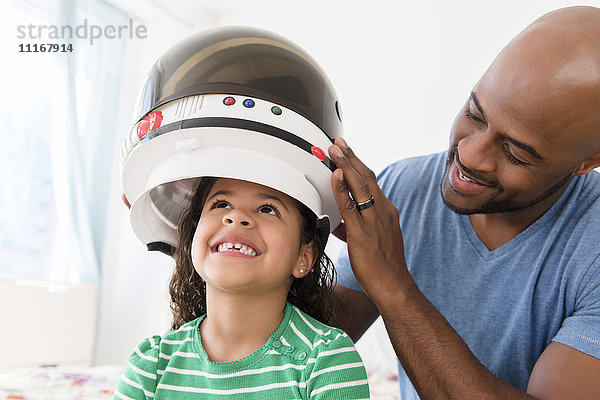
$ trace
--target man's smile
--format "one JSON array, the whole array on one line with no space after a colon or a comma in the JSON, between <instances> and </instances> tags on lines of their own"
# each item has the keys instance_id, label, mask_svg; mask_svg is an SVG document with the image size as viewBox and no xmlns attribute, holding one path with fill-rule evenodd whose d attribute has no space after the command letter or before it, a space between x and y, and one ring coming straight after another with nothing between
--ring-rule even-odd
<instances>
[{"instance_id":1,"label":"man's smile","mask_svg":"<svg viewBox=\"0 0 600 400\"><path fill-rule=\"evenodd\" d=\"M495 187L473 177L462 170L459 166L457 161L455 160L450 166L448 177L451 188L459 194L464 195L470 194Z\"/></svg>"}]
</instances>

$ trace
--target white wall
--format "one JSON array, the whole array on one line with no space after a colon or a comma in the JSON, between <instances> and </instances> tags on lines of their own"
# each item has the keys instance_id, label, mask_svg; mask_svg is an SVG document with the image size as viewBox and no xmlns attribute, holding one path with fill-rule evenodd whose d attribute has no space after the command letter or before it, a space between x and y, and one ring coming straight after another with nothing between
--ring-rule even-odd
<instances>
[{"instance_id":1,"label":"white wall","mask_svg":"<svg viewBox=\"0 0 600 400\"><path fill-rule=\"evenodd\" d=\"M129 130L129 115L142 74L167 45L190 32L215 26L236 24L257 26L272 30L290 38L309 51L327 72L339 94L343 110L346 138L359 156L376 172L396 159L446 150L450 124L473 86L497 53L514 35L544 12L574 3L559 0L486 2L461 0L452 2L438 1L405 2L391 1L327 1L277 2L273 1L253 2L235 0L225 1L205 1L206 15L194 16L195 26L178 24L167 15L145 20L150 35L127 66L130 79L123 88L122 115L118 115L123 135ZM123 364L130 349L146 335L164 332L168 327L166 287L172 261L157 254L147 254L134 237L128 225L126 209L119 204L120 182L115 169L111 211L103 269L96 357L96 364L112 363ZM358 344L371 369L393 370L393 355L381 327ZM598 1L587 3L600 6Z\"/></svg>"},{"instance_id":2,"label":"white wall","mask_svg":"<svg viewBox=\"0 0 600 400\"><path fill-rule=\"evenodd\" d=\"M29 280L0 278L0 343L5 343L0 348L0 371L17 368L47 365L87 365L91 364L94 345L94 332L96 321L95 311L97 303L97 286L90 284L69 285Z\"/></svg>"}]
</instances>

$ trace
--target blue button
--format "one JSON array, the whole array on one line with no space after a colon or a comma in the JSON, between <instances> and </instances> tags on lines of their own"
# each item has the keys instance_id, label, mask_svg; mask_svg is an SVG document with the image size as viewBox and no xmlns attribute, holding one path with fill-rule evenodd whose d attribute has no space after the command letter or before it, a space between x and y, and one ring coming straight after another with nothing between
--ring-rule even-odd
<instances>
[{"instance_id":1,"label":"blue button","mask_svg":"<svg viewBox=\"0 0 600 400\"><path fill-rule=\"evenodd\" d=\"M255 103L254 101L250 99L246 99L245 101L244 99L243 105L248 108L250 108L254 107Z\"/></svg>"}]
</instances>

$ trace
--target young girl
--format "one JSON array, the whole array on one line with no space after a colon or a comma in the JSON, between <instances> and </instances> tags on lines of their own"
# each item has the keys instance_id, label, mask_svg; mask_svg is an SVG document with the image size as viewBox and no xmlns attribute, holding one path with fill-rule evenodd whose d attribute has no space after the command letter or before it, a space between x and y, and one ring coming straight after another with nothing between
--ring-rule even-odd
<instances>
[{"instance_id":1,"label":"young girl","mask_svg":"<svg viewBox=\"0 0 600 400\"><path fill-rule=\"evenodd\" d=\"M340 109L335 92L323 71L307 53L285 38L257 28L227 27L199 33L179 43L159 58L144 81L134 125L122 150L124 199L131 199L131 224L139 239L151 249L173 254L176 266L169 286L173 315L172 332L146 339L131 353L127 368L116 390L114 398L127 399L365 399L370 397L363 363L346 333L318 321L329 321L333 310L332 293L333 267L323 251L330 231L342 221L329 183L335 166L325 152L342 130Z\"/></svg>"},{"instance_id":2,"label":"young girl","mask_svg":"<svg viewBox=\"0 0 600 400\"><path fill-rule=\"evenodd\" d=\"M331 264L324 252L325 238L317 228L317 216L303 204L282 192L248 181L220 178L201 178L196 181L191 202L178 224L179 242L175 255L176 264L170 285L173 315L173 330L162 336L153 336L142 342L130 355L127 368L114 394L115 399L165 399L174 398L197 399L368 399L369 395L366 373L360 357L346 334L317 320L327 320L332 312L331 284L332 280Z\"/></svg>"}]
</instances>

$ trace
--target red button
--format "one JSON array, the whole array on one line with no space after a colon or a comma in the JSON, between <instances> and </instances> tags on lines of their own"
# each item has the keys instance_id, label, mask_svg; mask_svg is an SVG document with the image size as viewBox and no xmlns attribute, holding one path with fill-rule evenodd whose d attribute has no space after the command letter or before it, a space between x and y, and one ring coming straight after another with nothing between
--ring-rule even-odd
<instances>
[{"instance_id":1,"label":"red button","mask_svg":"<svg viewBox=\"0 0 600 400\"><path fill-rule=\"evenodd\" d=\"M223 101L224 104L228 106L235 104L235 99L232 97L226 97Z\"/></svg>"},{"instance_id":2,"label":"red button","mask_svg":"<svg viewBox=\"0 0 600 400\"><path fill-rule=\"evenodd\" d=\"M150 122L147 120L141 120L137 127L137 134L140 140L149 132Z\"/></svg>"},{"instance_id":3,"label":"red button","mask_svg":"<svg viewBox=\"0 0 600 400\"><path fill-rule=\"evenodd\" d=\"M317 157L320 161L322 161L326 160L326 155L324 151L320 148L315 146L312 146L311 149L312 154Z\"/></svg>"},{"instance_id":4,"label":"red button","mask_svg":"<svg viewBox=\"0 0 600 400\"><path fill-rule=\"evenodd\" d=\"M147 133L161 126L163 118L162 112L158 111L154 111L149 113L148 113L138 125L137 130L137 134L140 140L145 137Z\"/></svg>"},{"instance_id":5,"label":"red button","mask_svg":"<svg viewBox=\"0 0 600 400\"><path fill-rule=\"evenodd\" d=\"M149 131L151 131L161 126L162 120L163 120L163 116L161 112L160 111L156 111L148 114L144 119L148 120L150 122Z\"/></svg>"}]
</instances>

